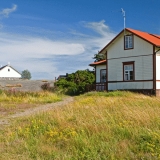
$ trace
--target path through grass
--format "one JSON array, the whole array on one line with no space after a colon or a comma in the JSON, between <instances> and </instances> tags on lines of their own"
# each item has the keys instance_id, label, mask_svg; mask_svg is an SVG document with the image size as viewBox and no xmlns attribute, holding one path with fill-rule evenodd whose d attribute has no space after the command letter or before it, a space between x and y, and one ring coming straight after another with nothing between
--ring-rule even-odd
<instances>
[{"instance_id":1,"label":"path through grass","mask_svg":"<svg viewBox=\"0 0 160 160\"><path fill-rule=\"evenodd\" d=\"M57 102L62 100L62 96L58 95L54 93L48 92L20 92L4 91L0 90L0 118L1 118L8 115L14 114L17 112L22 112L26 110L26 109L33 108L40 105L44 104Z\"/></svg>"},{"instance_id":2,"label":"path through grass","mask_svg":"<svg viewBox=\"0 0 160 160\"><path fill-rule=\"evenodd\" d=\"M76 101L70 103L65 105L61 108L57 108L53 110L27 118L24 117L13 122L12 126L4 129L0 134L0 159L49 159L66 160L70 159L99 160L107 159L111 160L138 159L160 159L160 98L145 96L145 95L127 92L118 92L102 93L93 92L84 95L76 97Z\"/></svg>"}]
</instances>

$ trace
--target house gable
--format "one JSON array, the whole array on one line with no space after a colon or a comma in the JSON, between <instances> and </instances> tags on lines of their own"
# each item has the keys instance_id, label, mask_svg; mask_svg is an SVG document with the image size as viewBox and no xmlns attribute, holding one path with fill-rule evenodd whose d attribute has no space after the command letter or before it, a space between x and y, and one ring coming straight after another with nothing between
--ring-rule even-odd
<instances>
[{"instance_id":1,"label":"house gable","mask_svg":"<svg viewBox=\"0 0 160 160\"><path fill-rule=\"evenodd\" d=\"M121 58L139 56L149 55L153 54L153 45L149 43L146 41L145 41L138 36L134 35L133 36L133 41L134 45L133 49L129 49L125 50L124 47L124 33L122 32L105 50L106 51L107 51L108 56L107 58L109 59L118 58L116 59ZM130 32L126 32L126 36L127 35L133 34Z\"/></svg>"},{"instance_id":2,"label":"house gable","mask_svg":"<svg viewBox=\"0 0 160 160\"><path fill-rule=\"evenodd\" d=\"M8 65L1 67L0 70L0 77L5 78L21 78L21 74L12 67Z\"/></svg>"},{"instance_id":3,"label":"house gable","mask_svg":"<svg viewBox=\"0 0 160 160\"><path fill-rule=\"evenodd\" d=\"M113 44L114 44L117 39L118 37L119 39L119 36L123 35L124 37L124 34L128 34L129 33L135 35L141 39L142 39L147 42L151 44L152 45L156 45L154 46L160 47L160 36L158 35L153 34L149 34L149 33L136 30L131 29L129 28L125 28L125 30L123 30L104 47L99 53L104 53L106 52L108 47Z\"/></svg>"}]
</instances>

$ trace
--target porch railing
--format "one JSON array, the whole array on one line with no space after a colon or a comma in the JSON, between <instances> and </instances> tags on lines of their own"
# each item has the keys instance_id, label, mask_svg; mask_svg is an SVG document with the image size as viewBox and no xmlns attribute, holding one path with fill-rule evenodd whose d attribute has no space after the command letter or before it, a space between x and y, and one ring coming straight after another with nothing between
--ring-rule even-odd
<instances>
[{"instance_id":1,"label":"porch railing","mask_svg":"<svg viewBox=\"0 0 160 160\"><path fill-rule=\"evenodd\" d=\"M88 85L87 84L86 89L87 92L92 91L106 91L106 83L98 83L94 84Z\"/></svg>"}]
</instances>

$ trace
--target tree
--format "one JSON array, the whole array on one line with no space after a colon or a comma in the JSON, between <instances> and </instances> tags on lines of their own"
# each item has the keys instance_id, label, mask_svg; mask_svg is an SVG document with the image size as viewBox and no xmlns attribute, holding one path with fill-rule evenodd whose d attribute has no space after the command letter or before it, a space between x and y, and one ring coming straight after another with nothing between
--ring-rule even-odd
<instances>
[{"instance_id":1,"label":"tree","mask_svg":"<svg viewBox=\"0 0 160 160\"><path fill-rule=\"evenodd\" d=\"M22 79L31 79L31 74L28 70L24 70L23 72L22 70Z\"/></svg>"},{"instance_id":2,"label":"tree","mask_svg":"<svg viewBox=\"0 0 160 160\"><path fill-rule=\"evenodd\" d=\"M95 62L100 61L105 59L105 55L103 54L97 53L99 54L95 54L93 58L94 60L95 58Z\"/></svg>"},{"instance_id":3,"label":"tree","mask_svg":"<svg viewBox=\"0 0 160 160\"><path fill-rule=\"evenodd\" d=\"M77 94L84 93L85 91L85 87L90 84L93 84L95 80L95 76L92 71L86 70L79 70L74 73L70 74L68 74L68 75L65 79L63 78L57 81L55 84L57 86L61 89L63 89L63 90L67 92L65 93L72 94Z\"/></svg>"}]
</instances>

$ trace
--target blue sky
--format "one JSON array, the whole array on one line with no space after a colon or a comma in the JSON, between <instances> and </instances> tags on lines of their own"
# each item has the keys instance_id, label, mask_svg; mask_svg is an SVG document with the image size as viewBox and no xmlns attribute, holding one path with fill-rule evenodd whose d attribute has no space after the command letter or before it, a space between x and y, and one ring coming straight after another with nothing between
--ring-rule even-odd
<instances>
[{"instance_id":1,"label":"blue sky","mask_svg":"<svg viewBox=\"0 0 160 160\"><path fill-rule=\"evenodd\" d=\"M78 70L91 69L88 65L89 63L93 62L93 56L100 50L123 29L123 17L121 11L122 7L126 13L126 27L160 35L160 17L159 19L160 11L159 7L160 5L160 0L84 0L6 0L1 0L0 3L0 65L5 65L9 62L16 69L20 72L28 68L32 75L32 79L53 79L61 74L72 73Z\"/></svg>"}]
</instances>

